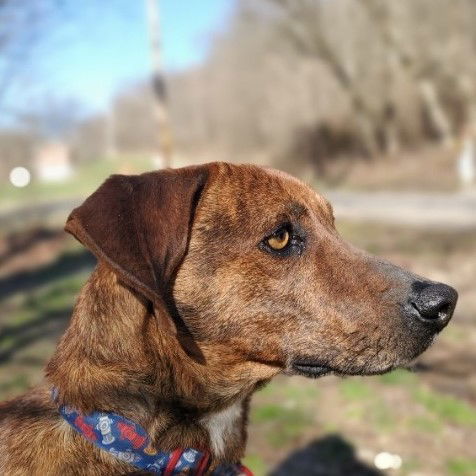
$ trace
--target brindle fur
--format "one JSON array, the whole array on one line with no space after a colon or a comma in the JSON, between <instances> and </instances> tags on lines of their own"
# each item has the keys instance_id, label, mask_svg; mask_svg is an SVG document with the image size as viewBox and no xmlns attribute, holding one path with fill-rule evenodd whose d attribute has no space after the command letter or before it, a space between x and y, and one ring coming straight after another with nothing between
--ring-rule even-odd
<instances>
[{"instance_id":1,"label":"brindle fur","mask_svg":"<svg viewBox=\"0 0 476 476\"><path fill-rule=\"evenodd\" d=\"M211 451L213 464L238 461L244 455L249 399L256 388L280 372L291 373L291 359L316 359L344 374L381 373L411 360L430 344L433 333L410 327L400 317L400 307L415 276L348 245L336 233L330 204L313 190L287 174L254 166L215 163L197 167L155 172L136 177L113 177L72 214L66 228L95 253L99 263L79 295L69 326L48 365L45 385L0 406L0 474L14 475L103 475L135 473L132 467L95 448L61 419L50 396L50 387L58 388L60 400L84 412L95 410L116 412L143 424L160 450L190 447ZM259 243L282 221L293 221L306 231L306 246L301 256L276 257L260 249ZM216 455L204 421L235 403L242 409L231 430L223 433L224 451Z\"/></svg>"}]
</instances>

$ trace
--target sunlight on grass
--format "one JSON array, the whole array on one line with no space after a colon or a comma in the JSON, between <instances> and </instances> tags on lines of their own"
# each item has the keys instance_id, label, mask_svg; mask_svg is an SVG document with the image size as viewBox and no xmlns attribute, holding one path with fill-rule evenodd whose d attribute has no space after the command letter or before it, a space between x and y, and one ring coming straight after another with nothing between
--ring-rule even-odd
<instances>
[{"instance_id":1,"label":"sunlight on grass","mask_svg":"<svg viewBox=\"0 0 476 476\"><path fill-rule=\"evenodd\" d=\"M415 384L417 381L417 376L413 373L405 369L398 369L391 372L381 375L378 377L381 382L387 385L406 385Z\"/></svg>"},{"instance_id":2,"label":"sunlight on grass","mask_svg":"<svg viewBox=\"0 0 476 476\"><path fill-rule=\"evenodd\" d=\"M52 200L62 198L86 196L91 193L110 175L114 173L139 173L150 170L154 168L149 158L142 155L132 156L125 156L125 155L113 160L102 158L96 160L81 164L77 168L73 176L67 180L57 183L51 182L43 183L33 181L28 187L22 188L17 188L9 183L4 186L0 195L0 205L11 205L23 203Z\"/></svg>"},{"instance_id":3,"label":"sunlight on grass","mask_svg":"<svg viewBox=\"0 0 476 476\"><path fill-rule=\"evenodd\" d=\"M381 432L393 432L397 426L397 422L391 410L385 402L379 399L372 407L369 417L371 423L373 427L377 430Z\"/></svg>"},{"instance_id":4,"label":"sunlight on grass","mask_svg":"<svg viewBox=\"0 0 476 476\"><path fill-rule=\"evenodd\" d=\"M405 459L402 464L401 470L401 474L404 475L412 475L416 476L421 466L421 463L415 458L411 458L411 457Z\"/></svg>"},{"instance_id":5,"label":"sunlight on grass","mask_svg":"<svg viewBox=\"0 0 476 476\"><path fill-rule=\"evenodd\" d=\"M431 392L425 389L419 389L414 394L414 398L429 411L437 415L448 422L465 426L476 427L476 409L475 409L465 402L450 396L445 395L435 392Z\"/></svg>"},{"instance_id":6,"label":"sunlight on grass","mask_svg":"<svg viewBox=\"0 0 476 476\"><path fill-rule=\"evenodd\" d=\"M34 293L24 297L23 302L16 311L11 313L6 317L5 322L11 325L18 325L26 323L33 318L53 312L57 312L72 306L75 298L90 272L83 272L65 278Z\"/></svg>"},{"instance_id":7,"label":"sunlight on grass","mask_svg":"<svg viewBox=\"0 0 476 476\"><path fill-rule=\"evenodd\" d=\"M300 409L296 408L286 408L282 406L274 404L269 404L265 405L258 405L251 411L251 422L255 424L266 424L271 427L267 434L267 438L272 447L276 448L290 443L300 435L306 427L312 424L312 419L304 412Z\"/></svg>"},{"instance_id":8,"label":"sunlight on grass","mask_svg":"<svg viewBox=\"0 0 476 476\"><path fill-rule=\"evenodd\" d=\"M61 278L42 286L31 293L18 300L16 309L5 313L3 325L0 329L0 362L6 361L6 369L15 368L13 372L2 371L0 381L0 400L19 394L40 379L41 370L54 347L54 342L69 319L74 302L81 287L87 278L88 272L84 271Z\"/></svg>"},{"instance_id":9,"label":"sunlight on grass","mask_svg":"<svg viewBox=\"0 0 476 476\"><path fill-rule=\"evenodd\" d=\"M19 393L27 389L29 385L28 377L24 374L17 374L13 376L8 380L0 383L0 396L6 394L10 392L15 393Z\"/></svg>"},{"instance_id":10,"label":"sunlight on grass","mask_svg":"<svg viewBox=\"0 0 476 476\"><path fill-rule=\"evenodd\" d=\"M265 398L271 397L275 399L285 400L289 402L295 402L301 405L305 403L311 403L319 398L320 392L317 384L309 381L302 381L296 377L291 380L287 378L278 378L272 381L262 388L259 391L258 395Z\"/></svg>"},{"instance_id":11,"label":"sunlight on grass","mask_svg":"<svg viewBox=\"0 0 476 476\"><path fill-rule=\"evenodd\" d=\"M255 476L264 476L268 474L268 466L259 455L253 454L248 454L242 461L243 464L250 469Z\"/></svg>"},{"instance_id":12,"label":"sunlight on grass","mask_svg":"<svg viewBox=\"0 0 476 476\"><path fill-rule=\"evenodd\" d=\"M457 459L451 459L447 461L446 467L449 474L457 476L460 475L465 476L476 475L476 459L469 459L459 458Z\"/></svg>"},{"instance_id":13,"label":"sunlight on grass","mask_svg":"<svg viewBox=\"0 0 476 476\"><path fill-rule=\"evenodd\" d=\"M341 381L339 385L342 396L347 400L363 400L369 398L372 394L370 387L365 383L361 380L357 378L348 378Z\"/></svg>"},{"instance_id":14,"label":"sunlight on grass","mask_svg":"<svg viewBox=\"0 0 476 476\"><path fill-rule=\"evenodd\" d=\"M417 416L408 420L408 426L411 430L415 430L422 433L432 433L432 434L441 432L443 427L442 423L434 418L430 417L422 416Z\"/></svg>"}]
</instances>

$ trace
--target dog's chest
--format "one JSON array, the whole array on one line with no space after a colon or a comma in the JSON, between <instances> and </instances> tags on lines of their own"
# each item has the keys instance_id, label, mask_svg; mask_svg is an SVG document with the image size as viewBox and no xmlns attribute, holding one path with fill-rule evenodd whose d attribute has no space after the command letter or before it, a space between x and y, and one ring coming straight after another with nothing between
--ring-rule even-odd
<instances>
[{"instance_id":1,"label":"dog's chest","mask_svg":"<svg viewBox=\"0 0 476 476\"><path fill-rule=\"evenodd\" d=\"M208 432L209 434L211 448L215 455L218 456L222 455L225 449L228 440L233 438L240 433L242 410L242 402L238 401L232 405L222 410L208 415L201 420L201 422Z\"/></svg>"}]
</instances>

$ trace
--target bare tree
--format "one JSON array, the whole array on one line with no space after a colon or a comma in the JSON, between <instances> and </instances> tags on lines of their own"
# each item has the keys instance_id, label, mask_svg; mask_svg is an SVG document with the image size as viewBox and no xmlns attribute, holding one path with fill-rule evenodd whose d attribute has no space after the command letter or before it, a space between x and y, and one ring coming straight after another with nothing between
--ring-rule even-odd
<instances>
[{"instance_id":1,"label":"bare tree","mask_svg":"<svg viewBox=\"0 0 476 476\"><path fill-rule=\"evenodd\" d=\"M357 82L353 76L346 68L335 47L326 35L322 19L323 15L321 2L312 0L268 0L283 10L283 16L278 25L281 33L289 38L299 53L319 60L325 63L342 89L348 97L357 119L367 151L372 155L376 155L378 148L375 134L374 125L377 119L376 113L368 103Z\"/></svg>"},{"instance_id":2,"label":"bare tree","mask_svg":"<svg viewBox=\"0 0 476 476\"><path fill-rule=\"evenodd\" d=\"M170 78L171 118L178 127L176 137L179 145L197 149L213 145L233 157L239 153L281 153L285 150L309 151L309 160L314 161L321 155L328 157L355 152L374 156L394 153L400 149L435 140L442 144L450 144L476 120L476 60L476 30L473 25L476 9L475 0L360 0L240 0L227 29L216 37L208 59L203 66ZM306 146L293 148L293 144L300 141Z\"/></svg>"},{"instance_id":3,"label":"bare tree","mask_svg":"<svg viewBox=\"0 0 476 476\"><path fill-rule=\"evenodd\" d=\"M391 12L391 3L379 0L358 0L369 15L373 24L379 32L380 38L386 48L390 66L402 70L416 82L421 99L432 125L435 129L442 143L448 146L453 143L453 135L450 120L443 108L440 101L437 87L433 78L441 69L441 65L431 56L418 55L418 44L411 49L403 42L404 32L401 24L396 21Z\"/></svg>"}]
</instances>

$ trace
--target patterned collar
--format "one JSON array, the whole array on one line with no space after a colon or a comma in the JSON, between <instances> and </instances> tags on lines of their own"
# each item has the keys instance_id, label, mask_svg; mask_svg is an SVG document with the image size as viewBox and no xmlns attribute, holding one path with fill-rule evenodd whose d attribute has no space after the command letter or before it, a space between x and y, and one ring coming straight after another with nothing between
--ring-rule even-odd
<instances>
[{"instance_id":1,"label":"patterned collar","mask_svg":"<svg viewBox=\"0 0 476 476\"><path fill-rule=\"evenodd\" d=\"M66 405L61 405L59 409L59 413L69 425L94 445L107 452L120 460L128 463L140 469L164 476L178 475L182 474L200 476L207 474L210 461L209 453L199 451L193 448L177 449L171 452L158 452L152 447L150 438L142 426L120 415L110 412L95 412L85 415ZM209 474L216 476L235 476L240 475L253 476L250 470L240 464L231 464L229 465L222 465ZM56 400L55 390L52 397Z\"/></svg>"}]
</instances>

